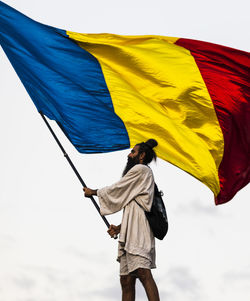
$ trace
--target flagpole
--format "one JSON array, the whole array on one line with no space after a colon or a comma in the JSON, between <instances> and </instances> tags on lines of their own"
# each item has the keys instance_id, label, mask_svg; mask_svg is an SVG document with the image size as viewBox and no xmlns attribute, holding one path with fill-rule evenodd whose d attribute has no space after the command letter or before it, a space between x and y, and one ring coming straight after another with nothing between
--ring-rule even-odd
<instances>
[{"instance_id":1,"label":"flagpole","mask_svg":"<svg viewBox=\"0 0 250 301\"><path fill-rule=\"evenodd\" d=\"M41 116L48 128L63 153L64 157L65 157L72 168L76 175L83 187L87 187L85 183L79 173L68 155L64 149L62 145L52 129L50 125L41 111L39 112ZM105 217L106 216L102 216L100 212L100 209L93 196L90 197L90 198L95 207L105 223L108 228L111 226ZM113 237L116 238L118 237Z\"/></svg>"}]
</instances>

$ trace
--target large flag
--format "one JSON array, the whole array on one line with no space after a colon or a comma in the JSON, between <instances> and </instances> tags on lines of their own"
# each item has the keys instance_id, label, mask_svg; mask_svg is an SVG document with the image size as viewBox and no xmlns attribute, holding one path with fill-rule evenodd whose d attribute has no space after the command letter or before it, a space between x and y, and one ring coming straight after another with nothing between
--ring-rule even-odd
<instances>
[{"instance_id":1,"label":"large flag","mask_svg":"<svg viewBox=\"0 0 250 301\"><path fill-rule=\"evenodd\" d=\"M51 27L34 21L0 1L0 39L1 45L38 110L52 120L56 120L68 138L79 152L86 153L106 152L125 149L149 138L155 138L158 142L157 153L159 157L175 165L189 173L205 184L214 192L216 204L226 203L243 187L250 181L250 53L210 43L180 38L173 38L161 36L122 36L110 34L81 34Z\"/></svg>"}]
</instances>

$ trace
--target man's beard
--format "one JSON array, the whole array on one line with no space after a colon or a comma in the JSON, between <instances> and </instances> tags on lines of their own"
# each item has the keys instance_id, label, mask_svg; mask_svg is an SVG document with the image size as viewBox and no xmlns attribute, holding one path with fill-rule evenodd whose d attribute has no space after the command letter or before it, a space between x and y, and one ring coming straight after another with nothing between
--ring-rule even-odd
<instances>
[{"instance_id":1,"label":"man's beard","mask_svg":"<svg viewBox=\"0 0 250 301\"><path fill-rule=\"evenodd\" d=\"M126 174L131 168L137 164L139 164L139 155L135 156L137 157L132 158L128 157L127 163L122 174L122 176L126 175Z\"/></svg>"}]
</instances>

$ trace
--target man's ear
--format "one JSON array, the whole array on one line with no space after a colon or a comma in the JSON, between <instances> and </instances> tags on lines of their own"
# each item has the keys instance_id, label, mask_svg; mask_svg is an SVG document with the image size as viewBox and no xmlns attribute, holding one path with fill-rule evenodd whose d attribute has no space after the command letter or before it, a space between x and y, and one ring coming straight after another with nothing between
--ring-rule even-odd
<instances>
[{"instance_id":1,"label":"man's ear","mask_svg":"<svg viewBox=\"0 0 250 301\"><path fill-rule=\"evenodd\" d=\"M146 154L144 153L146 152L142 152L139 156L139 160L145 161L144 160Z\"/></svg>"}]
</instances>

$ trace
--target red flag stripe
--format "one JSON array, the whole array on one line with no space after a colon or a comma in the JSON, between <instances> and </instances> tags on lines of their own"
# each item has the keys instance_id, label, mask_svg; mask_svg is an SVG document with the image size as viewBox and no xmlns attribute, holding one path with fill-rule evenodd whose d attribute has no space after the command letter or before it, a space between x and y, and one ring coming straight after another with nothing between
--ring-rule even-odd
<instances>
[{"instance_id":1,"label":"red flag stripe","mask_svg":"<svg viewBox=\"0 0 250 301\"><path fill-rule=\"evenodd\" d=\"M216 204L221 204L228 201L242 188L249 183L250 179L250 82L250 53L210 43L186 39L179 39L176 44L189 50L193 56L198 66L211 97L224 137L224 153L222 161L219 168L220 192L215 199Z\"/></svg>"}]
</instances>

